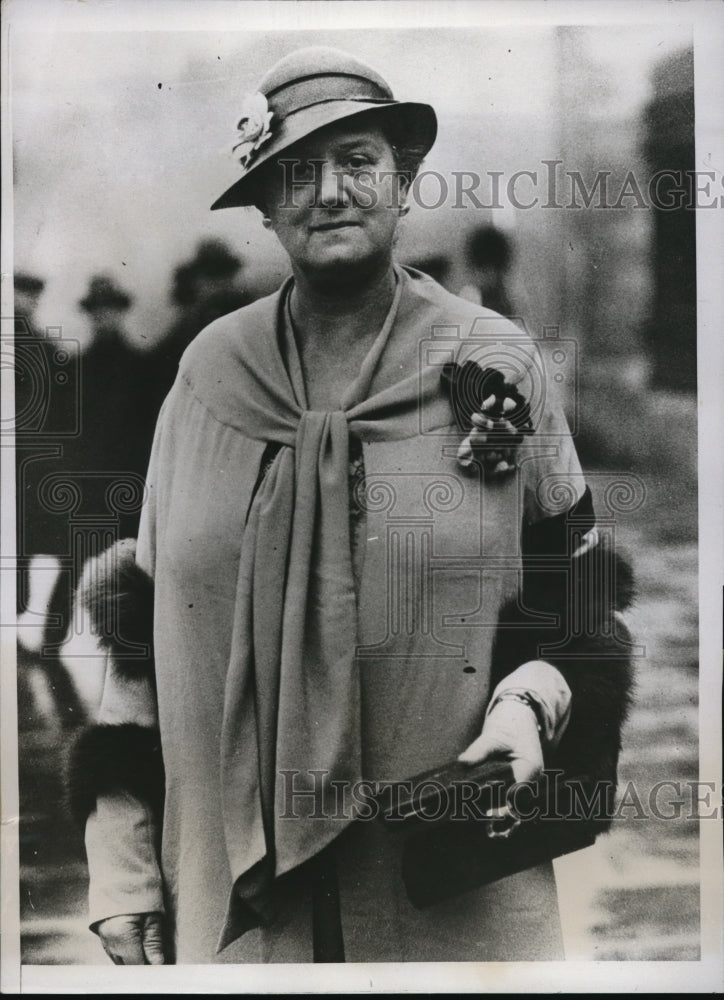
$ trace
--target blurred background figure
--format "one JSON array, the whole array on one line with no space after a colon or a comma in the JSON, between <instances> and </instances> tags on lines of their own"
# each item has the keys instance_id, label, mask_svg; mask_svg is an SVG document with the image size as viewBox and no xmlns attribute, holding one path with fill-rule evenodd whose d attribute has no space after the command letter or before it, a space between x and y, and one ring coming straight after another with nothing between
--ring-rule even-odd
<instances>
[{"instance_id":1,"label":"blurred background figure","mask_svg":"<svg viewBox=\"0 0 724 1000\"><path fill-rule=\"evenodd\" d=\"M35 324L35 316L40 298L45 286L44 280L37 276L26 272L16 272L14 279L14 307L16 322L16 330L19 322L25 322L29 331L38 334Z\"/></svg>"},{"instance_id":2,"label":"blurred background figure","mask_svg":"<svg viewBox=\"0 0 724 1000\"><path fill-rule=\"evenodd\" d=\"M144 481L156 415L152 395L152 370L146 356L132 347L126 324L133 298L108 275L93 276L87 292L77 305L88 317L91 337L79 355L74 400L77 411L76 432L62 444L62 458L39 464L45 481L38 485L34 503L26 505L25 524L43 523L46 513L52 523L59 570L47 598L47 619L43 626L40 652L45 672L50 664L60 663L74 694L55 692L55 710L65 725L73 725L88 707L85 687L96 694L89 662L79 671L69 669L68 655L83 628L73 617L73 594L84 563L112 539L136 535L144 493Z\"/></svg>"},{"instance_id":3,"label":"blurred background figure","mask_svg":"<svg viewBox=\"0 0 724 1000\"><path fill-rule=\"evenodd\" d=\"M179 361L186 348L202 329L216 319L253 301L254 297L244 282L245 263L221 239L207 238L198 243L194 256L177 267L174 272L170 298L178 310L178 315L155 352L154 363L154 379L159 406L174 381Z\"/></svg>"},{"instance_id":4,"label":"blurred background figure","mask_svg":"<svg viewBox=\"0 0 724 1000\"><path fill-rule=\"evenodd\" d=\"M468 239L466 250L467 261L472 280L462 288L458 294L462 297L491 309L507 317L512 315L513 308L509 291L509 273L513 258L513 245L509 237L502 231L492 225L481 225L473 230Z\"/></svg>"},{"instance_id":5,"label":"blurred background figure","mask_svg":"<svg viewBox=\"0 0 724 1000\"><path fill-rule=\"evenodd\" d=\"M88 317L91 330L91 341L81 356L80 370L81 378L80 400L81 428L74 449L74 471L79 474L82 491L81 509L84 514L102 517L111 514L118 518L118 537L136 536L141 503L122 503L109 510L107 493L111 477L119 483L125 479L129 495L133 494L146 472L156 415L153 400L153 368L147 355L133 348L127 325L127 315L132 305L132 297L108 275L98 275L91 279L88 292L78 304Z\"/></svg>"},{"instance_id":6,"label":"blurred background figure","mask_svg":"<svg viewBox=\"0 0 724 1000\"><path fill-rule=\"evenodd\" d=\"M41 616L47 608L57 573L58 563L50 554L56 552L56 542L52 526L36 512L22 530L23 513L37 491L37 476L26 475L22 480L18 477L17 506L17 553L20 560L29 560L28 564L19 563L18 584L18 601L19 623L25 648L39 648L42 638L42 630L36 627L31 609L35 609ZM45 284L44 279L27 272L17 272L14 277L14 302L16 346L15 387L16 429L22 431L37 403L42 405L48 401L39 397L49 395L39 386L36 374L50 369L50 357L53 347L36 325L35 315ZM23 468L23 450L19 447L16 455L18 472ZM40 574L37 559L44 557L46 571ZM52 417L46 416L47 422L52 423ZM29 471L35 471L31 464Z\"/></svg>"},{"instance_id":7,"label":"blurred background figure","mask_svg":"<svg viewBox=\"0 0 724 1000\"><path fill-rule=\"evenodd\" d=\"M14 332L16 508L18 696L21 722L43 715L57 717L63 726L83 723L84 713L73 684L57 652L56 598L61 576L61 559L67 548L66 522L41 501L41 486L46 477L64 469L65 450L59 439L72 425L77 385L68 344L56 336L50 336L36 323L36 313L45 285L44 279L28 272L17 272L14 277Z\"/></svg>"}]
</instances>

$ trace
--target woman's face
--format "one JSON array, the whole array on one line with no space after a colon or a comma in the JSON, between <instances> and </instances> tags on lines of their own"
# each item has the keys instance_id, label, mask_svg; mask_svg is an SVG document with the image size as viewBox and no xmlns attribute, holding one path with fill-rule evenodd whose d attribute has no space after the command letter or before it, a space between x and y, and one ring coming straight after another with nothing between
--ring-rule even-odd
<instances>
[{"instance_id":1,"label":"woman's face","mask_svg":"<svg viewBox=\"0 0 724 1000\"><path fill-rule=\"evenodd\" d=\"M360 275L382 266L390 260L404 189L399 180L392 148L384 133L377 128L341 122L334 123L294 145L279 158L265 178L262 195L269 226L276 234L295 267L311 277L339 277L356 269Z\"/></svg>"}]
</instances>

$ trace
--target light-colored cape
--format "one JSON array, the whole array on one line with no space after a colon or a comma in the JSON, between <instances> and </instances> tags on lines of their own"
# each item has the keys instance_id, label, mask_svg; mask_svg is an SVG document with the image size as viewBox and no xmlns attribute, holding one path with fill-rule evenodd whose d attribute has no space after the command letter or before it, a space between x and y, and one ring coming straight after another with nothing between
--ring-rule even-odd
<instances>
[{"instance_id":1,"label":"light-colored cape","mask_svg":"<svg viewBox=\"0 0 724 1000\"><path fill-rule=\"evenodd\" d=\"M559 957L560 943L552 869L542 866L421 912L408 904L400 876L400 841L375 822L309 818L308 797L289 794L310 789L309 771L326 768L345 780L395 781L453 759L479 734L488 698L491 647L500 608L519 589L521 524L571 507L583 491L583 480L566 425L533 344L519 328L493 313L454 297L421 273L399 268L397 301L340 413L323 414L306 411L298 361L283 312L286 289L213 323L188 350L157 427L137 559L155 579L155 642L159 716L167 781L162 860L168 910L174 915L178 961L311 961L311 901L273 881L348 827L339 842L340 903L347 961L532 959ZM442 363L471 357L503 371L530 401L536 433L521 446L516 475L485 483L478 465L463 471L455 459L461 436L439 382ZM355 591L349 563L346 431L362 440L365 472L365 537L361 581ZM282 447L260 484L259 474L268 443ZM273 927L248 929L256 914L277 916Z\"/></svg>"}]
</instances>

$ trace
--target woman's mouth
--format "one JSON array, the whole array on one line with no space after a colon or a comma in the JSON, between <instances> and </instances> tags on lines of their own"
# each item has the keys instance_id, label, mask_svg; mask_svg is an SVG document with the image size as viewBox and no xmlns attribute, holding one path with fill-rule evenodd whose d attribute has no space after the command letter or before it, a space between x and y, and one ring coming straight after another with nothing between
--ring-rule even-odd
<instances>
[{"instance_id":1,"label":"woman's mouth","mask_svg":"<svg viewBox=\"0 0 724 1000\"><path fill-rule=\"evenodd\" d=\"M320 223L310 226L310 230L313 232L321 232L332 231L352 227L358 227L359 223L352 220L337 220Z\"/></svg>"}]
</instances>

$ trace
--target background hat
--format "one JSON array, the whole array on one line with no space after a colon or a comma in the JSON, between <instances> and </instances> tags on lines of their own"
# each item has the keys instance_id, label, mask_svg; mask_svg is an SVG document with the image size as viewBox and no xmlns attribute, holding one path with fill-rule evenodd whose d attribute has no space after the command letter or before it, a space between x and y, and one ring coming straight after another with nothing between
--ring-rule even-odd
<instances>
[{"instance_id":1,"label":"background hat","mask_svg":"<svg viewBox=\"0 0 724 1000\"><path fill-rule=\"evenodd\" d=\"M45 288L45 282L40 278L27 272L16 272L13 279L15 291L39 294Z\"/></svg>"},{"instance_id":2,"label":"background hat","mask_svg":"<svg viewBox=\"0 0 724 1000\"><path fill-rule=\"evenodd\" d=\"M220 277L234 274L239 271L243 263L242 259L233 252L223 240L212 238L199 241L196 250L195 257L189 261L188 265L192 271L206 277Z\"/></svg>"},{"instance_id":3,"label":"background hat","mask_svg":"<svg viewBox=\"0 0 724 1000\"><path fill-rule=\"evenodd\" d=\"M171 295L172 301L179 305L188 305L195 299L194 282L198 279L232 278L244 265L243 259L233 253L224 241L216 238L209 238L199 242L194 257L178 266L174 271L173 287Z\"/></svg>"},{"instance_id":4,"label":"background hat","mask_svg":"<svg viewBox=\"0 0 724 1000\"><path fill-rule=\"evenodd\" d=\"M278 62L262 79L257 93L247 98L237 125L239 136L233 152L243 168L243 175L211 206L211 210L253 204L253 192L249 179L260 166L306 136L330 123L365 112L376 111L380 118L384 117L400 143L415 144L423 157L429 151L436 137L437 121L433 108L427 104L396 101L388 84L376 71L343 51L325 47L310 47L295 51Z\"/></svg>"},{"instance_id":5,"label":"background hat","mask_svg":"<svg viewBox=\"0 0 724 1000\"><path fill-rule=\"evenodd\" d=\"M482 267L489 267L505 269L509 266L513 253L513 247L510 238L502 231L491 225L483 225L476 228L470 236L467 245L468 257L473 264Z\"/></svg>"},{"instance_id":6,"label":"background hat","mask_svg":"<svg viewBox=\"0 0 724 1000\"><path fill-rule=\"evenodd\" d=\"M79 306L86 312L91 312L103 308L113 307L121 309L128 309L132 302L131 296L120 288L110 276L101 275L91 278L88 294L79 302Z\"/></svg>"}]
</instances>

